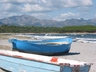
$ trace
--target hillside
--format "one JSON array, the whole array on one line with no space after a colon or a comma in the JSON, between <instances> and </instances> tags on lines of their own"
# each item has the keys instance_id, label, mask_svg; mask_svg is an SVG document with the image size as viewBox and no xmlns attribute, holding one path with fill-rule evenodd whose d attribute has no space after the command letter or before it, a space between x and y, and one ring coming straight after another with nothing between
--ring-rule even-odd
<instances>
[{"instance_id":1,"label":"hillside","mask_svg":"<svg viewBox=\"0 0 96 72\"><path fill-rule=\"evenodd\" d=\"M22 26L38 26L51 27L57 27L70 26L75 26L88 25L96 25L96 18L94 19L84 20L83 18L79 19L71 19L63 21L47 20L44 20L36 18L32 16L27 15L23 14L25 15L18 16L14 16L2 19L0 19L0 25L9 25Z\"/></svg>"}]
</instances>

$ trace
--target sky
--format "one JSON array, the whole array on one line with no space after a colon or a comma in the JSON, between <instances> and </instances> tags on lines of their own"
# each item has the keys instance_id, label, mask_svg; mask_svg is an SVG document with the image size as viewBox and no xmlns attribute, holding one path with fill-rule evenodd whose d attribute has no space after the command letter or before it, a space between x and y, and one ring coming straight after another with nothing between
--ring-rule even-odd
<instances>
[{"instance_id":1,"label":"sky","mask_svg":"<svg viewBox=\"0 0 96 72\"><path fill-rule=\"evenodd\" d=\"M0 0L0 19L12 16L17 16L17 15L19 16L24 14L28 15L33 16L40 19L50 19L59 21L63 21L67 19L78 19L82 18L87 19L91 19L96 18L96 0Z\"/></svg>"}]
</instances>

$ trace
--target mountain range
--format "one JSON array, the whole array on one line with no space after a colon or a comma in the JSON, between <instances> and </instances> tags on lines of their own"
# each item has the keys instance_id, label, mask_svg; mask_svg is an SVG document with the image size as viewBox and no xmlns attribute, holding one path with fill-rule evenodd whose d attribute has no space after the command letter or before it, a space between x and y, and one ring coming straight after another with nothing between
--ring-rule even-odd
<instances>
[{"instance_id":1,"label":"mountain range","mask_svg":"<svg viewBox=\"0 0 96 72\"><path fill-rule=\"evenodd\" d=\"M39 19L35 17L27 15L23 14L25 15L17 16L13 16L1 19L0 20L0 25L9 25L22 26L37 26L50 27L58 27L71 26L75 26L88 25L92 25L96 26L96 18L91 19L87 20L83 19L84 18L78 19L68 19L64 21L48 20L46 19Z\"/></svg>"}]
</instances>

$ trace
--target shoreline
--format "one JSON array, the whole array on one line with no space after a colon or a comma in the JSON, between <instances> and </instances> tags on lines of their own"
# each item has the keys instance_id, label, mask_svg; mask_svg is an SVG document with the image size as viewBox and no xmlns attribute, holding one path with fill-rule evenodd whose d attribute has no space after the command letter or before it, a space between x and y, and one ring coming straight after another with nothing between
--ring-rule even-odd
<instances>
[{"instance_id":1,"label":"shoreline","mask_svg":"<svg viewBox=\"0 0 96 72\"><path fill-rule=\"evenodd\" d=\"M96 32L92 33L84 32L73 32L71 33L0 33L1 34L96 34Z\"/></svg>"}]
</instances>

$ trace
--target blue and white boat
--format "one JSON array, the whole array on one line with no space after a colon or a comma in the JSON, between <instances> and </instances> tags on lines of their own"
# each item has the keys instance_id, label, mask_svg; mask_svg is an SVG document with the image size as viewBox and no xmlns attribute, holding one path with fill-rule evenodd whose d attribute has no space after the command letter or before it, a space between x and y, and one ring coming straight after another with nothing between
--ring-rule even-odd
<instances>
[{"instance_id":1,"label":"blue and white boat","mask_svg":"<svg viewBox=\"0 0 96 72\"><path fill-rule=\"evenodd\" d=\"M84 62L72 60L65 59L54 57L45 56L33 54L18 52L11 51L5 50L0 50L0 68L1 68L9 72L89 72L90 68L92 64L93 63L85 62Z\"/></svg>"},{"instance_id":2,"label":"blue and white boat","mask_svg":"<svg viewBox=\"0 0 96 72\"><path fill-rule=\"evenodd\" d=\"M12 39L10 41L12 44L12 49L15 50L26 52L30 52L42 54L50 54L63 53L68 53L70 49L72 41L72 38L60 38L56 39L52 39L46 40L42 40L38 41L40 40L34 41L30 40L32 41L26 40Z\"/></svg>"}]
</instances>

